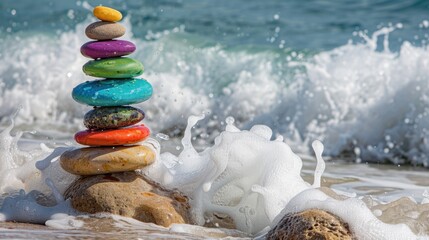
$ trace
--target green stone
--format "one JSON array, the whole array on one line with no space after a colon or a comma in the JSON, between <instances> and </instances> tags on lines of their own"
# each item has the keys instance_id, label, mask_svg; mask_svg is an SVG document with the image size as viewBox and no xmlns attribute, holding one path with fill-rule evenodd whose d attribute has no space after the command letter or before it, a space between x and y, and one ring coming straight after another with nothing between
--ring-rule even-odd
<instances>
[{"instance_id":1,"label":"green stone","mask_svg":"<svg viewBox=\"0 0 429 240\"><path fill-rule=\"evenodd\" d=\"M86 63L83 67L83 72L89 76L105 78L132 78L138 76L142 74L144 70L142 63L137 60L125 57L121 57L117 58L109 58L97 60L93 60Z\"/></svg>"},{"instance_id":2,"label":"green stone","mask_svg":"<svg viewBox=\"0 0 429 240\"><path fill-rule=\"evenodd\" d=\"M144 119L145 115L143 111L139 109L133 107L127 106L117 106L115 107L97 107L90 111L85 114L84 119L84 125L89 129L99 130L102 129L108 129L124 127L136 124L137 123Z\"/></svg>"}]
</instances>

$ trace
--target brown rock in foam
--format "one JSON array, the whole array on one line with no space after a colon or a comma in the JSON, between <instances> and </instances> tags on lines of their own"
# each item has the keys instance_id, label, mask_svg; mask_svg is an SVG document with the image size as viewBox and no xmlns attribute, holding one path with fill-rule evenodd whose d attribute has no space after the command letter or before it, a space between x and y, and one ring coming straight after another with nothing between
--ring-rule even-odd
<instances>
[{"instance_id":1,"label":"brown rock in foam","mask_svg":"<svg viewBox=\"0 0 429 240\"><path fill-rule=\"evenodd\" d=\"M297 213L290 213L285 215L282 219L267 235L267 240L281 239L294 240L314 240L318 239L329 240L348 240L355 239L352 234L347 223L343 221L338 217L325 211L317 209L310 209Z\"/></svg>"}]
</instances>

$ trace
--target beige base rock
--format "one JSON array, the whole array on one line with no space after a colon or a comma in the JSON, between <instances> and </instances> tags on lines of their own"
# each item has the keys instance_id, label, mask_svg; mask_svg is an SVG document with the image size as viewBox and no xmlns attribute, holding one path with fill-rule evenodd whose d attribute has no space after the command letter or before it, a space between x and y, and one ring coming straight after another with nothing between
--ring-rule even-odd
<instances>
[{"instance_id":1,"label":"beige base rock","mask_svg":"<svg viewBox=\"0 0 429 240\"><path fill-rule=\"evenodd\" d=\"M62 168L69 173L81 176L85 175L86 176L110 173L131 171L146 167L155 161L155 154L153 150L148 147L141 145L135 145L131 146L103 147L92 147L80 148L64 152L60 158L60 163Z\"/></svg>"},{"instance_id":2,"label":"beige base rock","mask_svg":"<svg viewBox=\"0 0 429 240\"><path fill-rule=\"evenodd\" d=\"M334 215L319 209L310 209L302 212L286 214L278 224L276 227L269 231L266 240L282 239L293 240L314 240L318 239L329 240L349 240L354 239L347 223L343 222L341 219Z\"/></svg>"},{"instance_id":3,"label":"beige base rock","mask_svg":"<svg viewBox=\"0 0 429 240\"><path fill-rule=\"evenodd\" d=\"M79 211L90 213L107 212L133 218L145 222L149 222L167 227L173 223L190 223L190 217L188 199L180 193L176 191L169 191L162 188L157 184L134 172L123 172L110 174L82 177L71 184L64 194L65 198L70 198L73 208Z\"/></svg>"},{"instance_id":4,"label":"beige base rock","mask_svg":"<svg viewBox=\"0 0 429 240\"><path fill-rule=\"evenodd\" d=\"M104 174L118 172L132 171L138 169L140 169L153 163L155 159L155 152L148 147L143 145L133 145L131 146L101 147L89 147L76 149L64 152L60 157L60 163L62 168L69 173L82 176L91 175Z\"/></svg>"}]
</instances>

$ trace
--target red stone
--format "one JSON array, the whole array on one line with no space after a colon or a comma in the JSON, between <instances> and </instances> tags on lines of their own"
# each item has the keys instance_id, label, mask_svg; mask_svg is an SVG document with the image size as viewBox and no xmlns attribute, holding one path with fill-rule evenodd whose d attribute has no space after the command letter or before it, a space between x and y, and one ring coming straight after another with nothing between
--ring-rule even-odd
<instances>
[{"instance_id":1,"label":"red stone","mask_svg":"<svg viewBox=\"0 0 429 240\"><path fill-rule=\"evenodd\" d=\"M115 146L120 145L133 144L145 140L150 134L150 130L142 124L140 125L135 125L130 127L108 130L88 130L77 132L75 135L75 141L83 145L94 146Z\"/></svg>"}]
</instances>

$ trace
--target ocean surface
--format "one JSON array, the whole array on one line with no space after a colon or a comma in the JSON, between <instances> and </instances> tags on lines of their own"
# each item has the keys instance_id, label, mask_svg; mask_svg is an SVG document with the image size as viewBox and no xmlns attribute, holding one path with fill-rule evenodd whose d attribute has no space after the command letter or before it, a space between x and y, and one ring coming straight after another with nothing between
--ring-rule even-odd
<instances>
[{"instance_id":1,"label":"ocean surface","mask_svg":"<svg viewBox=\"0 0 429 240\"><path fill-rule=\"evenodd\" d=\"M125 16L121 23L128 29L124 39L134 42L138 49L130 56L144 63L145 72L142 76L154 86L154 95L149 101L135 105L146 112L145 124L152 129L152 137L160 143L160 153L172 152L163 159L186 162L179 153L191 147L181 144L190 115L205 115L192 129L192 136L189 140L200 154L194 158L211 162L203 153L221 149L215 138L227 139L225 129L230 128L229 132L240 132L261 124L268 127L255 128L252 134L270 136L264 140L274 142L280 139L302 158L304 167L301 175L307 182L311 180L316 166L312 144L314 140L320 140L324 146L323 156L328 160L322 185L362 199L373 198L380 203L388 203L406 196L419 203L426 203L429 195L426 191L429 161L429 1L421 0L394 1L382 0L307 1L291 0L244 1L174 0L151 1L113 0L103 1L1 0L0 8L0 129L6 129L0 136L0 156L7 157L13 164L0 165L0 172L13 168L18 169L24 165L43 158L51 150L60 146L77 147L72 138L75 132L84 129L82 117L91 108L74 102L71 97L73 87L92 78L83 74L82 67L88 60L79 53L80 46L89 40L84 34L85 27L96 20L92 15L92 7L102 4L118 9ZM13 191L15 185L2 178L0 183L2 197ZM269 160L278 158L268 147L260 150ZM421 232L429 234L429 223L424 222ZM12 139L8 133L13 118L12 134L23 134ZM27 183L25 191L41 187ZM238 152L250 151L244 142ZM179 182L183 180L178 176L171 176ZM243 226L242 231L255 233Z\"/></svg>"}]
</instances>

